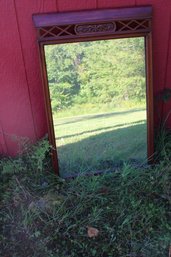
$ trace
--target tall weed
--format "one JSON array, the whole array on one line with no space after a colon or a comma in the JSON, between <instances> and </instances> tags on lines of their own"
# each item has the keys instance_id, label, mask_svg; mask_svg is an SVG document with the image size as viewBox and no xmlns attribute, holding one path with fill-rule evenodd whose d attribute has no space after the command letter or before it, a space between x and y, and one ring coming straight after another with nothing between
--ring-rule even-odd
<instances>
[{"instance_id":1,"label":"tall weed","mask_svg":"<svg viewBox=\"0 0 171 257\"><path fill-rule=\"evenodd\" d=\"M32 151L27 151L17 159L2 160L4 168L2 176L11 174L11 180L5 193L8 197L3 198L1 213L1 219L3 235L1 239L2 246L0 252L2 256L9 256L18 257L22 256L47 257L47 256L54 257L75 257L79 256L91 257L95 256L102 257L164 257L168 256L171 234L171 179L170 156L169 150L165 149L166 156L157 164L151 167L134 167L125 163L123 167L110 174L108 173L97 176L86 177L80 176L73 180L64 180L55 176L49 172L50 168L46 158L49 148L48 142L43 140L32 147ZM99 232L98 236L90 238L87 231L89 227L96 228Z\"/></svg>"}]
</instances>

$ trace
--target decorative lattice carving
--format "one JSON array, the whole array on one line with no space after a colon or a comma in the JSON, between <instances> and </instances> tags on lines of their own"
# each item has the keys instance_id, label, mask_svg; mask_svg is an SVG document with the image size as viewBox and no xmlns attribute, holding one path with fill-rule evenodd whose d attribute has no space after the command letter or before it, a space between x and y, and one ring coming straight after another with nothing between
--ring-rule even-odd
<instances>
[{"instance_id":1,"label":"decorative lattice carving","mask_svg":"<svg viewBox=\"0 0 171 257\"><path fill-rule=\"evenodd\" d=\"M54 38L58 38L64 36L73 35L73 31L70 32L70 28L73 26L71 25L67 26L60 26L44 27L39 29L39 34L41 38L50 38L48 37Z\"/></svg>"},{"instance_id":2,"label":"decorative lattice carving","mask_svg":"<svg viewBox=\"0 0 171 257\"><path fill-rule=\"evenodd\" d=\"M117 21L117 30L118 32L125 31L133 31L146 30L150 28L150 25L148 20L130 20L126 21Z\"/></svg>"},{"instance_id":3,"label":"decorative lattice carving","mask_svg":"<svg viewBox=\"0 0 171 257\"><path fill-rule=\"evenodd\" d=\"M118 34L136 32L146 32L151 30L150 23L151 22L147 19L143 20L119 20L114 22L114 21L104 23L84 24L76 24L65 26L59 26L43 27L39 28L39 38L40 40L44 39L49 40L70 37L68 38L79 36L89 35L94 34L92 35L104 34L108 33L113 35Z\"/></svg>"}]
</instances>

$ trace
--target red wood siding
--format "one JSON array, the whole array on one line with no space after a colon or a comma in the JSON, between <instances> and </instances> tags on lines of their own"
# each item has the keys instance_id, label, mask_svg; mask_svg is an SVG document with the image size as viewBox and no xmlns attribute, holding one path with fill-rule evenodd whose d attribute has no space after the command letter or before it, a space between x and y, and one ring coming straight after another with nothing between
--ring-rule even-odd
<instances>
[{"instance_id":1,"label":"red wood siding","mask_svg":"<svg viewBox=\"0 0 171 257\"><path fill-rule=\"evenodd\" d=\"M36 31L32 22L32 13L56 12L104 8L127 7L146 5L153 5L153 48L154 70L154 91L155 97L163 88L171 88L171 0L77 0L7 0L5 1L0 1L0 8L1 12L0 19L1 43L0 52L0 153L8 154L12 155L17 153L18 148L14 136L21 137L28 137L34 141L43 136L47 131L47 127L45 115L42 84L41 80L39 59L36 38ZM171 103L163 104L155 99L155 120L156 124L160 117L164 117L171 108ZM167 122L171 128L171 117Z\"/></svg>"},{"instance_id":2,"label":"red wood siding","mask_svg":"<svg viewBox=\"0 0 171 257\"><path fill-rule=\"evenodd\" d=\"M98 8L111 8L126 7L135 6L135 0L98 0Z\"/></svg>"},{"instance_id":3,"label":"red wood siding","mask_svg":"<svg viewBox=\"0 0 171 257\"><path fill-rule=\"evenodd\" d=\"M47 1L41 0L31 1L31 4L28 5L28 0L23 0L21 1L16 1L16 15L18 20L20 37L21 37L22 50L23 54L25 68L26 70L27 84L30 97L31 108L33 119L34 127L34 131L37 138L43 135L46 129L46 125L44 108L43 97L43 92L41 87L40 89L41 74L39 68L40 66L38 52L38 48L35 40L36 34L35 30L33 27L32 19L30 19L33 13L38 12L38 13L56 11L56 0Z\"/></svg>"},{"instance_id":4,"label":"red wood siding","mask_svg":"<svg viewBox=\"0 0 171 257\"><path fill-rule=\"evenodd\" d=\"M58 3L58 8L60 12L65 11L70 11L75 10L75 11L79 10L92 9L96 9L96 0L71 0L73 1L69 0L59 0L57 1Z\"/></svg>"},{"instance_id":5,"label":"red wood siding","mask_svg":"<svg viewBox=\"0 0 171 257\"><path fill-rule=\"evenodd\" d=\"M1 145L3 148L3 153L15 154L16 150L16 144L14 141L13 135L30 137L31 139L35 139L35 135L34 131L33 120L31 109L30 98L28 92L28 86L27 82L25 66L23 60L22 47L19 34L16 17L15 9L13 1L8 0L6 1L1 1L0 4L1 15L0 18L1 43L0 52L0 115L0 124L1 128L0 131L3 135L1 133Z\"/></svg>"}]
</instances>

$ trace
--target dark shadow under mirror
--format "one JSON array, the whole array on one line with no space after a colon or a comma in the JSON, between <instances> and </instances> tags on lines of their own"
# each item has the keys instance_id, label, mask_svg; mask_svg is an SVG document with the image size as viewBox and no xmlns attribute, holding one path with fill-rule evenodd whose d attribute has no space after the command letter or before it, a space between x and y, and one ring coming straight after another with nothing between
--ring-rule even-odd
<instances>
[{"instance_id":1,"label":"dark shadow under mirror","mask_svg":"<svg viewBox=\"0 0 171 257\"><path fill-rule=\"evenodd\" d=\"M146 165L147 161L147 132L146 83L145 41L144 37L129 38L107 40L49 45L45 45L44 47L52 112L55 135L58 155L59 169L60 176L65 177L81 174L91 174L112 171L117 169L122 166L125 161L137 166Z\"/></svg>"}]
</instances>

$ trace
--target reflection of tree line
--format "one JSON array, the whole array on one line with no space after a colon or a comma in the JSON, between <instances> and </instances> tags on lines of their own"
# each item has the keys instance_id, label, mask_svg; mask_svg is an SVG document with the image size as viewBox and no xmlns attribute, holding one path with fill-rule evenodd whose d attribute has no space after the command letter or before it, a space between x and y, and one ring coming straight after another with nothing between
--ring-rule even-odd
<instances>
[{"instance_id":1,"label":"reflection of tree line","mask_svg":"<svg viewBox=\"0 0 171 257\"><path fill-rule=\"evenodd\" d=\"M131 38L129 39L111 40L107 41L85 42L80 43L46 46L46 58L50 91L53 111L72 106L75 102L76 104L89 103L104 103L113 102L117 104L126 100L133 100L140 101L145 99L145 73L144 42L144 38Z\"/></svg>"}]
</instances>

